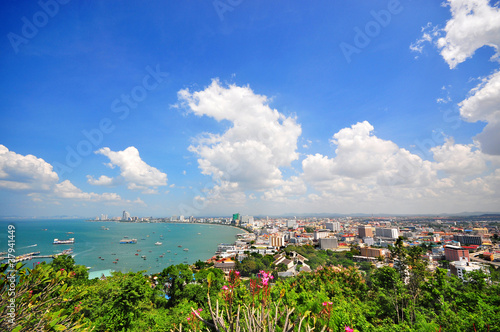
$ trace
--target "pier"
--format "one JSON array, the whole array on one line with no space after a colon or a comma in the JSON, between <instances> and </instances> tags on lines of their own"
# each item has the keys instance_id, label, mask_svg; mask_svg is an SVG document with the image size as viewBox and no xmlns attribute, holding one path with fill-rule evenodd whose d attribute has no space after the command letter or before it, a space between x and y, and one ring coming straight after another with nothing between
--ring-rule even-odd
<instances>
[{"instance_id":1,"label":"pier","mask_svg":"<svg viewBox=\"0 0 500 332\"><path fill-rule=\"evenodd\" d=\"M34 258L52 258L52 259L56 258L61 255L70 254L73 252L68 250L69 251L64 251L60 253L49 255L40 255L40 252L36 252L28 253L23 255L17 256L13 259L10 259L14 264L20 262L24 261L31 260ZM7 257L0 257L0 261L9 260L9 258Z\"/></svg>"}]
</instances>

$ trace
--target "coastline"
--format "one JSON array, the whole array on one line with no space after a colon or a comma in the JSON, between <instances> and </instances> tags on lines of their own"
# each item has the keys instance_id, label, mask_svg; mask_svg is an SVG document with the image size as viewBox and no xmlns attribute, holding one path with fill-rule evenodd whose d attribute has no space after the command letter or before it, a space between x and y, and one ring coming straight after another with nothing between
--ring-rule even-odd
<instances>
[{"instance_id":1,"label":"coastline","mask_svg":"<svg viewBox=\"0 0 500 332\"><path fill-rule=\"evenodd\" d=\"M159 224L175 224L184 225L188 224L199 225L210 225L227 226L235 228L241 230L246 233L251 233L250 231L242 227L237 226L235 225L219 223L211 222L189 222L167 221L136 221L114 220L102 220L86 219L83 221L88 222L109 222L129 224L152 224L150 223Z\"/></svg>"}]
</instances>

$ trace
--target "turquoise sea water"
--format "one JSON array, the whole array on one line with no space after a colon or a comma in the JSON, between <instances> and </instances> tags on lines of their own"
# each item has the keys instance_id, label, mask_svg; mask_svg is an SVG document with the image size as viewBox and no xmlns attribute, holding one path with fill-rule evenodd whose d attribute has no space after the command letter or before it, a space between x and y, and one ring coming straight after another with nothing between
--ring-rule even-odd
<instances>
[{"instance_id":1,"label":"turquoise sea water","mask_svg":"<svg viewBox=\"0 0 500 332\"><path fill-rule=\"evenodd\" d=\"M76 264L84 265L90 267L90 271L110 269L124 272L145 270L151 273L159 272L170 265L185 263L191 264L198 260L205 260L213 256L219 243L233 243L236 235L244 231L233 227L220 225L153 223L90 222L82 220L40 220L0 221L0 252L6 252L8 248L8 225L15 225L15 245L16 255L25 254L31 252L40 251L42 255L49 255L61 252L65 249L73 248L73 254ZM52 245L54 238L64 240L74 237L76 242L71 245ZM119 244L120 240L126 236L137 239L137 244ZM34 258L24 263L29 267L45 259ZM160 246L155 245L156 241L163 242ZM102 230L103 225L110 230ZM117 264L111 263L117 259ZM145 260L140 257L146 255ZM75 234L66 234L71 231Z\"/></svg>"}]
</instances>

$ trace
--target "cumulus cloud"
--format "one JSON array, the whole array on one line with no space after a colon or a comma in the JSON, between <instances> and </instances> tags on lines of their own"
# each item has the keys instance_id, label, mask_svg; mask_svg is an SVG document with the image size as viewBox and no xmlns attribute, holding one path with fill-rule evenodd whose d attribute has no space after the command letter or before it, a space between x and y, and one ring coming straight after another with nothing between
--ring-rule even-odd
<instances>
[{"instance_id":1,"label":"cumulus cloud","mask_svg":"<svg viewBox=\"0 0 500 332\"><path fill-rule=\"evenodd\" d=\"M9 150L4 146L0 144L0 190L5 190L22 192L26 192L28 197L35 202L48 202L54 204L60 204L59 199L67 199L75 201L85 201L111 203L131 203L127 200L123 200L117 193L103 193L101 194L84 192L68 180L59 182L59 177L53 170L52 165L39 158L32 155L21 155Z\"/></svg>"},{"instance_id":2,"label":"cumulus cloud","mask_svg":"<svg viewBox=\"0 0 500 332\"><path fill-rule=\"evenodd\" d=\"M460 200L462 209L477 209L478 205L486 209L492 209L494 200L498 198L499 188L494 164L499 165L498 157L487 156L479 150L477 144L464 145L455 143L452 138L448 138L443 145L431 148L435 161L425 160L391 141L381 139L373 134L374 127L365 121L343 129L333 135L331 141L335 146L335 156L327 156L320 154L308 155L302 162L302 179L316 191L296 200L302 204L306 204L317 209L326 206L341 211L347 207L352 212L353 208L363 212L372 211L383 212L384 210L414 212L434 210L439 211L456 210L455 203Z\"/></svg>"},{"instance_id":3,"label":"cumulus cloud","mask_svg":"<svg viewBox=\"0 0 500 332\"><path fill-rule=\"evenodd\" d=\"M451 175L473 175L480 174L487 169L487 164L486 166L487 159L484 155L478 148L477 144L471 144L467 145L461 144L456 144L452 138L448 138L442 146L437 146L431 149L435 162L436 160L435 169L442 170Z\"/></svg>"},{"instance_id":4,"label":"cumulus cloud","mask_svg":"<svg viewBox=\"0 0 500 332\"><path fill-rule=\"evenodd\" d=\"M88 183L92 185L103 186L113 186L117 184L119 182L117 178L111 178L107 176L103 175L96 179L92 176L91 175L87 175Z\"/></svg>"},{"instance_id":5,"label":"cumulus cloud","mask_svg":"<svg viewBox=\"0 0 500 332\"><path fill-rule=\"evenodd\" d=\"M476 50L484 46L490 46L494 48L496 53L492 58L498 58L499 54L500 36L500 9L494 6L491 6L489 0L448 0L452 17L447 23L444 29L445 35L437 40L437 44L441 51L441 55L451 68L456 67L459 63L463 62L474 54Z\"/></svg>"},{"instance_id":6,"label":"cumulus cloud","mask_svg":"<svg viewBox=\"0 0 500 332\"><path fill-rule=\"evenodd\" d=\"M395 143L378 138L372 133L374 129L370 123L364 121L343 129L333 135L331 142L337 146L335 158L330 158L319 154L307 156L302 163L304 178L317 185L332 185L339 190L343 191L347 190L360 189L360 186L371 186L375 184L384 185L399 185L403 184L420 185L428 184L433 173L430 163L404 149L399 148ZM357 184L353 183L350 179L366 179Z\"/></svg>"},{"instance_id":7,"label":"cumulus cloud","mask_svg":"<svg viewBox=\"0 0 500 332\"><path fill-rule=\"evenodd\" d=\"M283 184L283 178L280 168L290 166L292 161L297 160L299 156L297 152L297 140L301 133L301 128L294 117L284 115L268 105L269 101L266 96L256 94L247 86L242 87L234 85L222 86L218 80L213 80L210 86L201 91L191 92L187 90L182 90L178 92L179 103L190 112L198 116L206 116L211 117L218 121L226 121L230 122L230 128L222 133L205 133L194 139L189 150L199 156L198 163L203 174L212 176L217 185L218 192L243 192L247 190L264 190L274 188ZM241 194L236 196L241 199Z\"/></svg>"},{"instance_id":8,"label":"cumulus cloud","mask_svg":"<svg viewBox=\"0 0 500 332\"><path fill-rule=\"evenodd\" d=\"M97 154L101 154L109 158L110 162L106 164L108 167L113 168L117 165L120 169L120 176L116 178L111 178L103 175L97 179L91 176L87 176L89 184L100 185L106 185L106 186L118 184L123 181L127 183L128 189L136 190L141 190L145 193L157 193L157 187L167 185L167 174L166 174L147 164L141 159L139 152L135 147L131 146L122 151L111 151L108 147L102 148L95 152Z\"/></svg>"},{"instance_id":9,"label":"cumulus cloud","mask_svg":"<svg viewBox=\"0 0 500 332\"><path fill-rule=\"evenodd\" d=\"M0 189L31 191L47 191L51 189L53 185L59 181L58 175L53 171L53 167L42 159L31 155L24 156L8 150L4 145L0 145Z\"/></svg>"}]
</instances>

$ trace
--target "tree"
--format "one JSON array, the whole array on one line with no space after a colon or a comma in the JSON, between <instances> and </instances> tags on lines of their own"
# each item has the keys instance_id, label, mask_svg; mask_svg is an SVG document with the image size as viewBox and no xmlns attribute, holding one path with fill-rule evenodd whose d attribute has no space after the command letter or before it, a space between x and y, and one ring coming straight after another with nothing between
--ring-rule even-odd
<instances>
[{"instance_id":1,"label":"tree","mask_svg":"<svg viewBox=\"0 0 500 332\"><path fill-rule=\"evenodd\" d=\"M58 257L54 258L50 265L51 265L55 272L61 270L66 271L71 274L73 278L69 282L74 285L77 284L83 284L88 282L88 271L86 267L82 265L75 265L75 260L69 255L59 255Z\"/></svg>"},{"instance_id":2,"label":"tree","mask_svg":"<svg viewBox=\"0 0 500 332\"><path fill-rule=\"evenodd\" d=\"M8 264L2 264L0 268L0 290L2 294L0 301L0 330L5 331L11 330L16 331L36 331L75 330L88 331L91 322L84 320L80 312L80 306L76 304L80 297L85 295L85 291L81 291L74 294L73 287L67 285L72 276L66 271L55 271L50 264L40 264L34 269L24 268L20 262L16 267L18 279L14 284L7 269ZM15 303L15 318L12 325L9 321L10 303Z\"/></svg>"}]
</instances>

